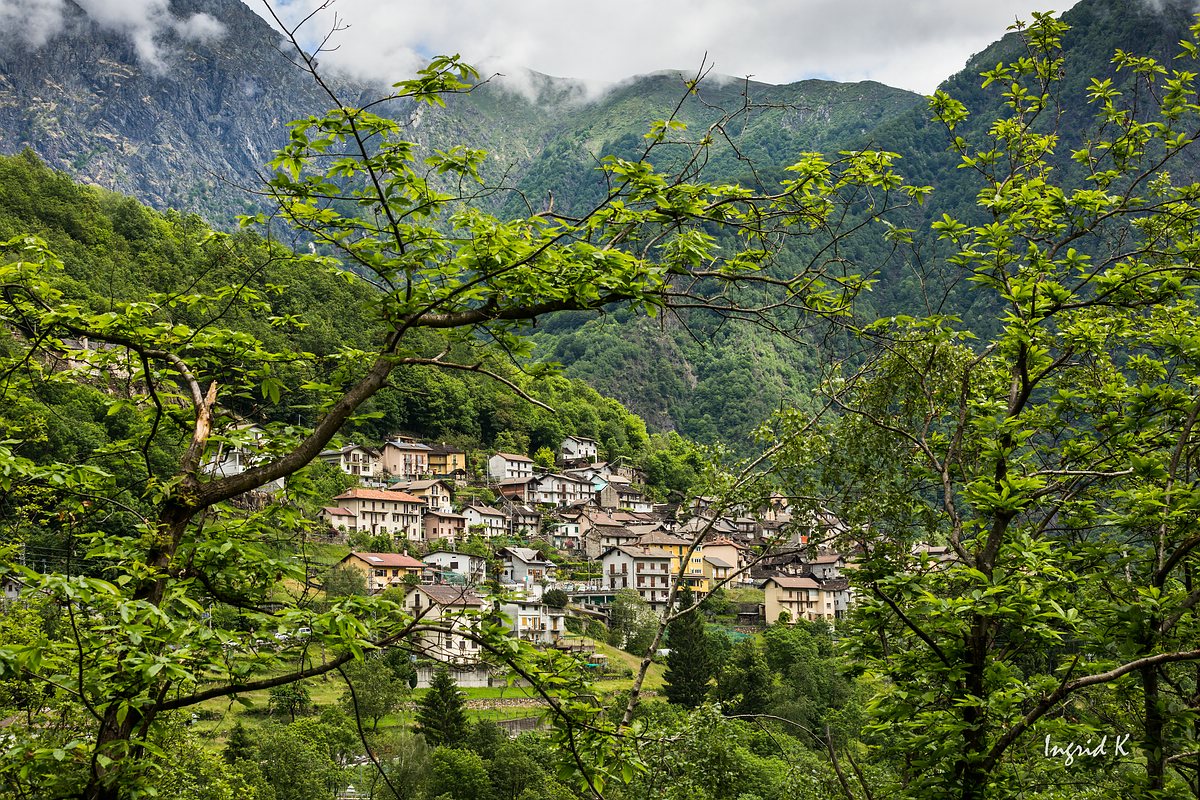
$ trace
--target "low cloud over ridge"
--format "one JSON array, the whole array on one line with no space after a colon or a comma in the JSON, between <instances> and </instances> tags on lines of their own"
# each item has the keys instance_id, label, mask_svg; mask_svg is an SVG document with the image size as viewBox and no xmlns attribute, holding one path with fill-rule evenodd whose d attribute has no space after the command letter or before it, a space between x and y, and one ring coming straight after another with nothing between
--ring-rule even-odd
<instances>
[{"instance_id":1,"label":"low cloud over ridge","mask_svg":"<svg viewBox=\"0 0 1200 800\"><path fill-rule=\"evenodd\" d=\"M197 13L185 17L171 13L169 0L74 0L86 17L104 29L129 37L142 64L161 71L165 65L165 51L171 38L176 37L190 41L210 41L225 35L225 25L208 13ZM29 48L40 48L56 36L66 33L70 15L65 0L0 0L0 39L20 43Z\"/></svg>"}]
</instances>

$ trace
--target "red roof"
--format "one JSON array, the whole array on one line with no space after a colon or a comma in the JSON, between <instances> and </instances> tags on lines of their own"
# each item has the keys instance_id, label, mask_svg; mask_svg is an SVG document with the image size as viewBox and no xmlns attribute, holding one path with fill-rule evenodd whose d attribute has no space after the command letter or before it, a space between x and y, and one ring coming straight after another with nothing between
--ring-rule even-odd
<instances>
[{"instance_id":1,"label":"red roof","mask_svg":"<svg viewBox=\"0 0 1200 800\"><path fill-rule=\"evenodd\" d=\"M331 516L356 516L350 511L343 507L323 507L323 511Z\"/></svg>"},{"instance_id":2,"label":"red roof","mask_svg":"<svg viewBox=\"0 0 1200 800\"><path fill-rule=\"evenodd\" d=\"M428 565L424 562L404 554L364 552L352 552L343 559L343 562L351 558L356 558L373 567L390 568L425 569Z\"/></svg>"},{"instance_id":3,"label":"red roof","mask_svg":"<svg viewBox=\"0 0 1200 800\"><path fill-rule=\"evenodd\" d=\"M404 503L423 504L423 500L405 492L396 491L358 488L354 488L332 499L337 500L364 499L369 500L380 500Z\"/></svg>"}]
</instances>

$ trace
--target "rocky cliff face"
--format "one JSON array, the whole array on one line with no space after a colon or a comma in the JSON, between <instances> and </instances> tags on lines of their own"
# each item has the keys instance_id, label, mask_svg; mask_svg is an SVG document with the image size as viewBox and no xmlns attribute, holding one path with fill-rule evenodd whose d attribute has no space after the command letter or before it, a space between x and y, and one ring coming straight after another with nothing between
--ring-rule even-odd
<instances>
[{"instance_id":1,"label":"rocky cliff face","mask_svg":"<svg viewBox=\"0 0 1200 800\"><path fill-rule=\"evenodd\" d=\"M15 30L0 35L0 149L10 153L29 146L51 165L100 186L134 196L154 206L195 211L223 225L253 202L241 186L254 184L254 176L286 134L285 122L327 107L330 103L310 78L289 62L281 39L239 0L178 0L170 7L180 20L202 11L221 21L224 34L197 39L167 26L154 41L161 65L150 63L129 35L104 28L68 3L61 32L36 48L21 40Z\"/></svg>"}]
</instances>

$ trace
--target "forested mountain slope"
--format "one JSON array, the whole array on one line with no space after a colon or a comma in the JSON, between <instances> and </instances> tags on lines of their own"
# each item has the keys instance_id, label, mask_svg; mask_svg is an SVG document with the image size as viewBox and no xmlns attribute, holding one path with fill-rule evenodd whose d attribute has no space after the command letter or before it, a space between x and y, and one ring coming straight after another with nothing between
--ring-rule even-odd
<instances>
[{"instance_id":1,"label":"forested mountain slope","mask_svg":"<svg viewBox=\"0 0 1200 800\"><path fill-rule=\"evenodd\" d=\"M15 30L0 35L0 151L31 148L52 167L156 206L197 212L218 226L228 226L235 215L261 207L262 199L252 193L263 164L286 137L286 121L323 111L332 101L293 63L283 40L239 0L173 0L170 11L181 21L205 12L223 23L224 35L168 35L156 44L160 65L149 64L128 37L104 30L71 5L66 31L33 48ZM815 366L840 349L821 332L782 339L770 331L730 325L700 313L652 321L616 314L582 324L567 317L535 330L541 353L638 412L655 430L678 430L703 441L741 440L780 403L803 403L815 378ZM604 155L636 156L652 122L672 114L693 74L668 71L630 79L589 101L570 80L525 75L519 92L500 75L469 95L449 97L446 108L378 107L403 123L412 139L428 149L462 143L489 151L482 171L489 182L512 190L489 195L484 202L513 213L548 208L569 212L585 210L604 196L606 178L597 168ZM929 204L897 219L921 235L943 211L973 213L972 183L919 96L875 83L843 84L812 80L780 87L710 75L681 105L676 119L689 125L678 137L699 139L715 121L726 120L707 158L705 177L770 189L790 175L784 170L806 150L830 153L867 145L901 153L901 170L910 181L939 187ZM1071 135L1086 130L1092 118L1083 94L1091 76L1110 76L1115 48L1167 57L1191 20L1187 4L1084 0L1064 16L1072 28L1066 39L1058 127ZM939 309L982 321L989 317L956 274L941 270L937 248L926 248L920 261L896 258L877 230L842 242L836 255L848 270L877 276L871 293L858 307L862 317ZM979 72L1020 54L1023 44L1013 32L982 52L944 86L974 114L966 132L980 132L1000 111L979 89ZM330 84L345 102L362 102L385 89L335 80ZM800 248L779 257L775 274L785 275L813 254ZM1068 171L1070 146L1065 142L1056 155Z\"/></svg>"},{"instance_id":2,"label":"forested mountain slope","mask_svg":"<svg viewBox=\"0 0 1200 800\"><path fill-rule=\"evenodd\" d=\"M296 265L255 234L241 233L224 242L211 239L209 229L198 215L160 214L125 196L78 184L44 166L32 152L0 158L0 241L31 234L45 239L65 265L60 290L83 307L100 312L122 301L170 296L187 290L201 292L233 284L258 294L266 305L253 313L234 303L219 313L223 323L279 348L287 345L323 358L344 346L366 347L381 323L366 311L371 288ZM346 441L377 443L397 432L453 443L469 450L495 448L532 454L545 447L556 450L566 435L588 436L600 442L605 459L623 456L647 470L654 492L685 489L696 473L695 449L677 437L650 437L643 420L580 381L559 376L529 377L497 357L488 366L554 410L536 407L497 381L479 374L435 371L424 367L397 368L396 377L343 432ZM32 458L107 463L103 450L125 425L122 415L106 415L96 388L63 386L46 396L9 391L0 396L0 438L19 441L19 454ZM292 401L256 396L230 396L225 402L242 417L256 421L304 421L295 414L311 414L300 389L289 387ZM213 321L197 310L177 305L169 311L173 323L196 326ZM164 453L179 446L173 431L164 430L157 440ZM4 331L0 343L7 350L12 332ZM8 504L0 497L0 516Z\"/></svg>"}]
</instances>

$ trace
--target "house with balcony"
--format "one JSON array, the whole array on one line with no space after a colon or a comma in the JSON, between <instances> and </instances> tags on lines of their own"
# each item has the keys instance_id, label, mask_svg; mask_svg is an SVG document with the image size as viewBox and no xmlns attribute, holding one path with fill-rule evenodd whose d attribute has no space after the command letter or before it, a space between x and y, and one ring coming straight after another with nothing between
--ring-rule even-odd
<instances>
[{"instance_id":1,"label":"house with balcony","mask_svg":"<svg viewBox=\"0 0 1200 800\"><path fill-rule=\"evenodd\" d=\"M694 548L692 541L661 530L653 530L640 536L636 541L636 546L641 546L657 548L669 553L671 557L669 568L672 576L691 589L697 597L707 595L710 590L704 563L704 546L697 544Z\"/></svg>"},{"instance_id":2,"label":"house with balcony","mask_svg":"<svg viewBox=\"0 0 1200 800\"><path fill-rule=\"evenodd\" d=\"M540 647L550 647L556 645L563 637L566 631L564 622L566 614L564 609L551 607L542 602L540 598L526 597L518 597L502 604L500 609L507 619L512 634L515 638L532 643Z\"/></svg>"},{"instance_id":3,"label":"house with balcony","mask_svg":"<svg viewBox=\"0 0 1200 800\"><path fill-rule=\"evenodd\" d=\"M423 557L423 561L435 570L435 582L460 583L473 586L485 583L487 578L487 560L481 556L445 550L437 550ZM448 576L457 576L451 581Z\"/></svg>"},{"instance_id":4,"label":"house with balcony","mask_svg":"<svg viewBox=\"0 0 1200 800\"><path fill-rule=\"evenodd\" d=\"M508 521L508 535L520 538L526 538L537 535L541 529L542 513L521 501L502 496L502 507L507 515Z\"/></svg>"},{"instance_id":5,"label":"house with balcony","mask_svg":"<svg viewBox=\"0 0 1200 800\"><path fill-rule=\"evenodd\" d=\"M413 481L402 481L394 483L388 488L405 492L421 499L429 509L447 512L452 511L452 491L449 484L439 479L428 479Z\"/></svg>"},{"instance_id":6,"label":"house with balcony","mask_svg":"<svg viewBox=\"0 0 1200 800\"><path fill-rule=\"evenodd\" d=\"M425 477L430 473L429 458L430 446L406 437L398 437L384 443L380 451L381 471L392 480L417 480Z\"/></svg>"},{"instance_id":7,"label":"house with balcony","mask_svg":"<svg viewBox=\"0 0 1200 800\"><path fill-rule=\"evenodd\" d=\"M664 550L645 546L618 546L609 548L600 556L601 570L601 588L614 590L633 589L658 613L662 613L666 608L672 581L670 566L673 556Z\"/></svg>"},{"instance_id":8,"label":"house with balcony","mask_svg":"<svg viewBox=\"0 0 1200 800\"><path fill-rule=\"evenodd\" d=\"M482 651L473 634L477 634L484 605L483 600L470 587L440 584L413 586L405 597L404 604L407 611L419 620L420 624L435 626L443 630L422 630L412 640L416 650L427 657L446 663L461 665L477 664L481 661Z\"/></svg>"},{"instance_id":9,"label":"house with balcony","mask_svg":"<svg viewBox=\"0 0 1200 800\"><path fill-rule=\"evenodd\" d=\"M424 536L425 542L445 541L452 545L463 540L466 535L467 520L465 516L449 511L444 511L433 509L427 509L423 515Z\"/></svg>"},{"instance_id":10,"label":"house with balcony","mask_svg":"<svg viewBox=\"0 0 1200 800\"><path fill-rule=\"evenodd\" d=\"M469 479L469 475L466 452L460 448L442 443L431 445L427 455L429 473L435 477L450 481L457 485L465 485Z\"/></svg>"},{"instance_id":11,"label":"house with balcony","mask_svg":"<svg viewBox=\"0 0 1200 800\"><path fill-rule=\"evenodd\" d=\"M508 534L508 517L502 512L487 506L471 504L464 507L461 514L465 517L468 530L476 526L483 526L482 537L489 539L499 536L504 536Z\"/></svg>"},{"instance_id":12,"label":"house with balcony","mask_svg":"<svg viewBox=\"0 0 1200 800\"><path fill-rule=\"evenodd\" d=\"M423 513L426 506L421 499L404 492L355 487L334 498L336 505L353 515L355 531L363 531L372 534L385 534L418 540L423 538Z\"/></svg>"},{"instance_id":13,"label":"house with balcony","mask_svg":"<svg viewBox=\"0 0 1200 800\"><path fill-rule=\"evenodd\" d=\"M318 457L323 461L336 467L343 472L354 477L369 479L377 477L381 471L380 453L375 449L355 444L349 444L341 448L322 451Z\"/></svg>"},{"instance_id":14,"label":"house with balcony","mask_svg":"<svg viewBox=\"0 0 1200 800\"><path fill-rule=\"evenodd\" d=\"M537 502L538 478L531 475L523 477L502 479L496 482L496 491L501 497L513 503L530 504Z\"/></svg>"},{"instance_id":15,"label":"house with balcony","mask_svg":"<svg viewBox=\"0 0 1200 800\"><path fill-rule=\"evenodd\" d=\"M543 557L540 552L532 548L511 546L503 548L496 553L503 561L501 581L506 584L512 584L524 586L539 585L552 579L555 565Z\"/></svg>"},{"instance_id":16,"label":"house with balcony","mask_svg":"<svg viewBox=\"0 0 1200 800\"><path fill-rule=\"evenodd\" d=\"M593 486L590 480L555 473L551 473L535 478L531 486L533 496L527 496L526 502L564 507L577 505L589 502L594 498Z\"/></svg>"},{"instance_id":17,"label":"house with balcony","mask_svg":"<svg viewBox=\"0 0 1200 800\"><path fill-rule=\"evenodd\" d=\"M832 624L840 617L836 595L839 589L844 591L844 579L839 579L837 586L827 586L823 582L807 576L779 576L768 577L760 586L764 593L764 618L769 625L779 620L781 613L786 612L790 621L809 620L823 620Z\"/></svg>"}]
</instances>

